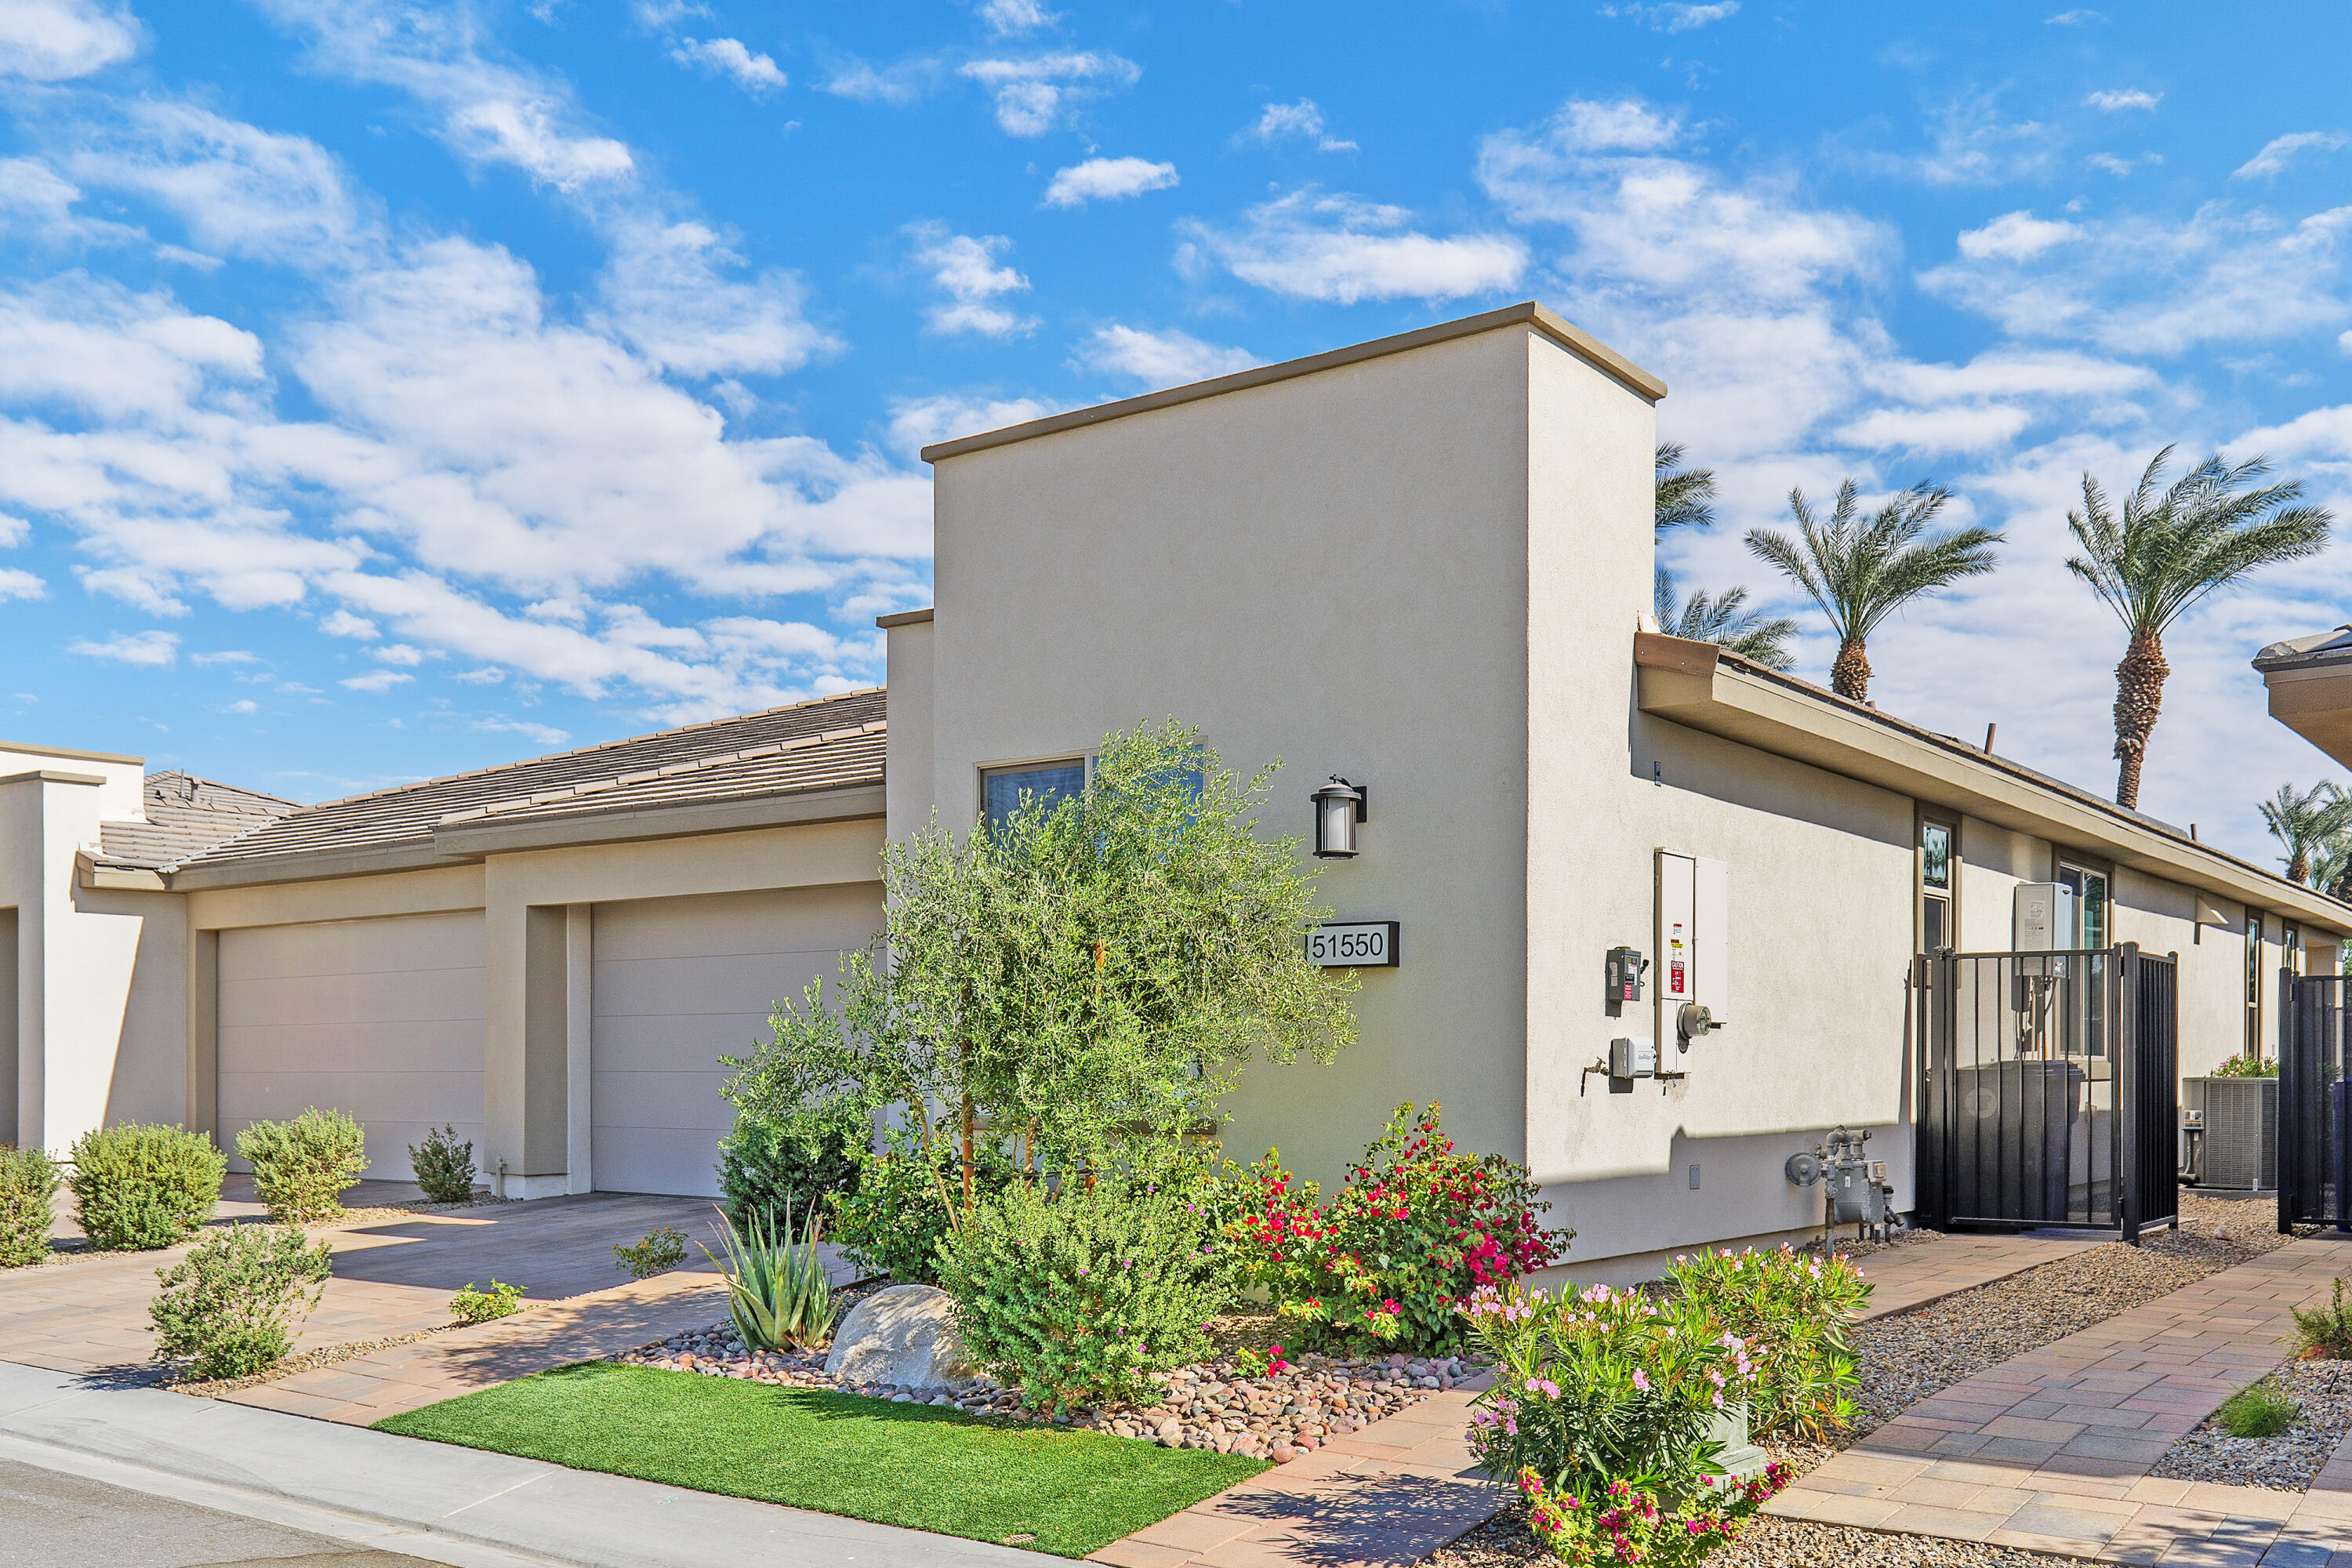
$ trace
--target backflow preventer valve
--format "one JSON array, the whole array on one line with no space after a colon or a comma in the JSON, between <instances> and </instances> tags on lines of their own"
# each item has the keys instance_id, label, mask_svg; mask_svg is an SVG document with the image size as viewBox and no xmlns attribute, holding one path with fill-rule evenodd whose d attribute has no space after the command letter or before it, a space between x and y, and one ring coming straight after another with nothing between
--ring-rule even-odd
<instances>
[{"instance_id":1,"label":"backflow preventer valve","mask_svg":"<svg viewBox=\"0 0 2352 1568\"><path fill-rule=\"evenodd\" d=\"M1853 1224L1858 1226L1857 1239L1888 1239L1903 1222L1895 1209L1885 1162L1867 1159L1864 1147L1870 1135L1867 1131L1856 1133L1841 1126L1833 1129L1814 1151L1795 1152L1785 1162L1784 1172L1790 1183L1801 1188L1824 1184L1823 1239L1826 1253L1829 1229L1835 1225Z\"/></svg>"}]
</instances>

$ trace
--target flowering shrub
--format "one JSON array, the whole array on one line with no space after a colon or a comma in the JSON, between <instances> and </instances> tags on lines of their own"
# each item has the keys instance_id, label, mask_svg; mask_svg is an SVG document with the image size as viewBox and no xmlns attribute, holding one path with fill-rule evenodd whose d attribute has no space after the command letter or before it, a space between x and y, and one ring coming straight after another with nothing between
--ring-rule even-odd
<instances>
[{"instance_id":1,"label":"flowering shrub","mask_svg":"<svg viewBox=\"0 0 2352 1568\"><path fill-rule=\"evenodd\" d=\"M1833 1257L1827 1262L1784 1247L1775 1252L1713 1253L1676 1259L1667 1274L1680 1300L1707 1312L1721 1328L1748 1342L1759 1372L1748 1398L1751 1436L1787 1435L1815 1441L1850 1426L1857 1411L1848 1393L1857 1381L1846 1332L1866 1306L1873 1289L1850 1259Z\"/></svg>"},{"instance_id":2,"label":"flowering shrub","mask_svg":"<svg viewBox=\"0 0 2352 1568\"><path fill-rule=\"evenodd\" d=\"M1620 1480L1610 1482L1597 1498L1587 1500L1569 1492L1547 1488L1532 1468L1522 1468L1517 1481L1528 1504L1530 1531L1540 1543L1574 1568L1684 1568L1738 1538L1762 1505L1787 1485L1789 1468L1775 1462L1759 1478L1738 1482L1702 1475L1696 1487L1677 1503Z\"/></svg>"},{"instance_id":3,"label":"flowering shrub","mask_svg":"<svg viewBox=\"0 0 2352 1568\"><path fill-rule=\"evenodd\" d=\"M1573 1231L1543 1229L1536 1217L1548 1208L1525 1168L1500 1156L1461 1153L1441 1131L1438 1105L1419 1113L1409 1103L1400 1107L1384 1133L1349 1170L1345 1188L1325 1205L1315 1183L1295 1181L1272 1151L1245 1173L1242 1212L1224 1227L1228 1248L1239 1258L1244 1279L1267 1288L1280 1314L1299 1321L1309 1340L1353 1354L1398 1343L1438 1352L1460 1349L1469 1327L1455 1309L1481 1287L1500 1287L1563 1256Z\"/></svg>"},{"instance_id":4,"label":"flowering shrub","mask_svg":"<svg viewBox=\"0 0 2352 1568\"><path fill-rule=\"evenodd\" d=\"M1579 1295L1556 1298L1483 1286L1461 1310L1482 1351L1495 1359L1495 1385L1473 1402L1469 1442L1484 1470L1499 1479L1531 1469L1547 1487L1593 1507L1613 1481L1675 1497L1691 1494L1717 1468L1722 1446L1708 1434L1717 1412L1750 1396L1758 1370L1747 1342L1720 1329L1706 1311L1680 1300L1659 1301L1596 1286Z\"/></svg>"},{"instance_id":5,"label":"flowering shrub","mask_svg":"<svg viewBox=\"0 0 2352 1568\"><path fill-rule=\"evenodd\" d=\"M1206 1325L1225 1300L1199 1218L1168 1196L1107 1180L1089 1189L1072 1183L1051 1194L1042 1184L1015 1182L980 1205L968 1226L946 1237L936 1252L939 1282L951 1294L962 1342L978 1360L1018 1383L1031 1403L1058 1412L1078 1405L1151 1402L1164 1392L1154 1373L1202 1357L1208 1350Z\"/></svg>"}]
</instances>

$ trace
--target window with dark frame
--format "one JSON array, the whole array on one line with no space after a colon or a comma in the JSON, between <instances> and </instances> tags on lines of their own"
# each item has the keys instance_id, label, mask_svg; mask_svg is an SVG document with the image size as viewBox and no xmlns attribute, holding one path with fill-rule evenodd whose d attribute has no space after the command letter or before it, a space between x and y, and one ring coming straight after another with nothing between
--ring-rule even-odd
<instances>
[{"instance_id":1,"label":"window with dark frame","mask_svg":"<svg viewBox=\"0 0 2352 1568\"><path fill-rule=\"evenodd\" d=\"M2249 909L2246 913L2246 1007L2244 1056L2251 1059L2260 1059L2262 1056L2262 947L2265 917L2260 911Z\"/></svg>"},{"instance_id":2,"label":"window with dark frame","mask_svg":"<svg viewBox=\"0 0 2352 1568\"><path fill-rule=\"evenodd\" d=\"M1081 794L1086 784L1087 760L1082 757L982 770L982 812L983 823L992 828L1018 811L1025 801L1037 800L1050 805Z\"/></svg>"},{"instance_id":3,"label":"window with dark frame","mask_svg":"<svg viewBox=\"0 0 2352 1568\"><path fill-rule=\"evenodd\" d=\"M1955 831L1948 823L1923 820L1919 828L1920 951L1931 952L1955 946L1958 936L1954 900Z\"/></svg>"}]
</instances>

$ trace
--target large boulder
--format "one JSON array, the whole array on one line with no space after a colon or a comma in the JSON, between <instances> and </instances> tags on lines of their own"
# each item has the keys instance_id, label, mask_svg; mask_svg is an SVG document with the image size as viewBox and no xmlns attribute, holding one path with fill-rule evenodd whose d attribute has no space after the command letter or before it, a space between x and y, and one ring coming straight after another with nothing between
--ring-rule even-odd
<instances>
[{"instance_id":1,"label":"large boulder","mask_svg":"<svg viewBox=\"0 0 2352 1568\"><path fill-rule=\"evenodd\" d=\"M951 1297L944 1290L924 1285L900 1284L886 1288L862 1300L835 1331L824 1368L826 1375L857 1384L874 1383L919 1387L939 1387L969 1379L977 1373L955 1329Z\"/></svg>"}]
</instances>

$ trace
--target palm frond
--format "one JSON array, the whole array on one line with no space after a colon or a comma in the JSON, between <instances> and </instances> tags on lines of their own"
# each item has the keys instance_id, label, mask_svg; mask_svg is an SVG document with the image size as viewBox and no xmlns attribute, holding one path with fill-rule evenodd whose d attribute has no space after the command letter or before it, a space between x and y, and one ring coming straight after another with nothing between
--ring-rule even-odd
<instances>
[{"instance_id":1,"label":"palm frond","mask_svg":"<svg viewBox=\"0 0 2352 1568\"><path fill-rule=\"evenodd\" d=\"M1666 635L1717 645L1766 668L1782 671L1793 669L1795 660L1788 647L1800 629L1795 620L1746 608L1748 590L1737 585L1711 597L1704 590L1695 590L1686 600L1679 600L1673 574L1663 565L1656 567L1654 595L1657 618Z\"/></svg>"},{"instance_id":2,"label":"palm frond","mask_svg":"<svg viewBox=\"0 0 2352 1568\"><path fill-rule=\"evenodd\" d=\"M1790 490L1790 506L1797 526L1794 535L1769 528L1750 530L1745 540L1751 552L1787 575L1822 608L1841 642L1867 638L1885 618L1911 600L1959 580L1994 569L1993 549L2005 536L1979 525L1931 533L1928 527L1952 498L1948 489L1924 481L1894 496L1871 516L1862 514L1857 483L1850 478L1842 482L1827 521L1818 518L1801 489Z\"/></svg>"},{"instance_id":3,"label":"palm frond","mask_svg":"<svg viewBox=\"0 0 2352 1568\"><path fill-rule=\"evenodd\" d=\"M2304 491L2300 480L2257 484L2271 469L2262 456L2231 466L2215 454L2190 468L2168 488L2159 488L2174 447L2167 447L2152 458L2119 512L2090 475L2083 477L2084 507L2068 514L2068 525L2081 551L2066 563L2118 616L2133 638L2160 638L2170 625L2205 596L2233 586L2262 567L2318 554L2326 546L2333 516L2324 508L2297 504Z\"/></svg>"},{"instance_id":4,"label":"palm frond","mask_svg":"<svg viewBox=\"0 0 2352 1568\"><path fill-rule=\"evenodd\" d=\"M1659 443L1654 453L1654 531L1660 533L1675 527L1709 527L1714 521L1715 477L1710 469L1680 470L1686 450L1681 443Z\"/></svg>"}]
</instances>

